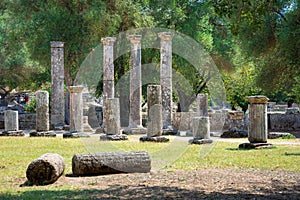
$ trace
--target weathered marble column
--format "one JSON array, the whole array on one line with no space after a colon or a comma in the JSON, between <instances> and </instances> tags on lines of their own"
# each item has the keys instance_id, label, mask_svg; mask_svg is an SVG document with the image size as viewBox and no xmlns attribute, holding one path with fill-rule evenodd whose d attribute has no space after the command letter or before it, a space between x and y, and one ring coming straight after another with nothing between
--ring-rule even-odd
<instances>
[{"instance_id":1,"label":"weathered marble column","mask_svg":"<svg viewBox=\"0 0 300 200\"><path fill-rule=\"evenodd\" d=\"M89 105L93 102L93 98L92 100L91 95L87 87L84 87L83 91L82 92L83 108L83 131L86 132L92 132L94 131L89 124L89 107L90 107Z\"/></svg>"},{"instance_id":2,"label":"weathered marble column","mask_svg":"<svg viewBox=\"0 0 300 200\"><path fill-rule=\"evenodd\" d=\"M18 111L9 110L5 110L7 111L4 111L4 125L5 131L18 131L19 129L18 115Z\"/></svg>"},{"instance_id":3,"label":"weathered marble column","mask_svg":"<svg viewBox=\"0 0 300 200\"><path fill-rule=\"evenodd\" d=\"M268 131L267 122L267 103L269 99L267 97L263 96L248 96L246 99L250 101L249 110L249 130L248 139L250 143L267 143L267 129Z\"/></svg>"},{"instance_id":4,"label":"weathered marble column","mask_svg":"<svg viewBox=\"0 0 300 200\"><path fill-rule=\"evenodd\" d=\"M54 126L58 125L63 126L65 121L65 115L64 94L64 43L62 42L51 42L51 78L52 84L51 89L52 87L51 94L51 125L55 125Z\"/></svg>"},{"instance_id":5,"label":"weathered marble column","mask_svg":"<svg viewBox=\"0 0 300 200\"><path fill-rule=\"evenodd\" d=\"M149 85L147 88L147 98L148 112L147 131L147 135L148 137L157 136L161 136L162 134L162 113L161 94L161 86L159 85Z\"/></svg>"},{"instance_id":6,"label":"weathered marble column","mask_svg":"<svg viewBox=\"0 0 300 200\"><path fill-rule=\"evenodd\" d=\"M208 116L208 95L206 94L198 94L197 97L197 115L200 116Z\"/></svg>"},{"instance_id":7,"label":"weathered marble column","mask_svg":"<svg viewBox=\"0 0 300 200\"><path fill-rule=\"evenodd\" d=\"M160 82L161 88L162 104L163 112L162 110L163 127L166 128L171 125L172 121L172 39L174 35L172 32L162 32L157 34L160 37L161 41L161 47L160 52L161 56L160 65Z\"/></svg>"},{"instance_id":8,"label":"weathered marble column","mask_svg":"<svg viewBox=\"0 0 300 200\"><path fill-rule=\"evenodd\" d=\"M114 134L119 135L121 127L120 126L120 109L119 98L107 98L106 101L106 113L105 111L106 117L106 122L107 134Z\"/></svg>"},{"instance_id":9,"label":"weathered marble column","mask_svg":"<svg viewBox=\"0 0 300 200\"><path fill-rule=\"evenodd\" d=\"M210 128L209 117L194 117L193 120L193 137L199 139L210 139Z\"/></svg>"},{"instance_id":10,"label":"weathered marble column","mask_svg":"<svg viewBox=\"0 0 300 200\"><path fill-rule=\"evenodd\" d=\"M140 35L129 35L128 39L130 40L131 44L130 65L130 109L129 124L129 128L138 128L142 127L142 123L141 102L142 91L141 70L141 40L142 36Z\"/></svg>"},{"instance_id":11,"label":"weathered marble column","mask_svg":"<svg viewBox=\"0 0 300 200\"><path fill-rule=\"evenodd\" d=\"M113 37L105 37L107 38L102 38L101 41L103 44L103 113L104 111L103 120L103 125L105 128L106 124L106 108L106 100L109 98L114 98L114 62L113 64L114 58L114 46L113 46L117 38Z\"/></svg>"},{"instance_id":12,"label":"weathered marble column","mask_svg":"<svg viewBox=\"0 0 300 200\"><path fill-rule=\"evenodd\" d=\"M49 131L49 93L46 91L38 91L36 94L36 130L39 131Z\"/></svg>"},{"instance_id":13,"label":"weathered marble column","mask_svg":"<svg viewBox=\"0 0 300 200\"><path fill-rule=\"evenodd\" d=\"M68 89L70 93L70 131L84 132L83 131L83 109L82 92L84 88L83 86L69 86Z\"/></svg>"}]
</instances>

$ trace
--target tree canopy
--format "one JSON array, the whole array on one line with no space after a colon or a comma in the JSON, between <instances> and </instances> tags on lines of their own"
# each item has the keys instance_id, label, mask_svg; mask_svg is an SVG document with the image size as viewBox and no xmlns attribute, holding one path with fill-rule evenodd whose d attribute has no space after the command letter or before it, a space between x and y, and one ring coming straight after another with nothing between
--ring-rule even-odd
<instances>
[{"instance_id":1,"label":"tree canopy","mask_svg":"<svg viewBox=\"0 0 300 200\"><path fill-rule=\"evenodd\" d=\"M300 13L299 0L267 0L257 1L245 0L241 1L237 0L167 0L163 1L153 0L75 0L71 1L63 0L29 1L25 0L3 0L0 4L0 87L8 91L14 88L34 88L40 86L43 82L50 81L50 41L65 41L65 77L66 85L72 85L81 63L90 51L100 43L101 37L111 36L123 31L144 27L159 27L172 29L189 36L202 45L211 56L223 75L229 101L232 107L239 106L243 108L242 96L260 93L271 97L275 100L279 100L279 93L284 94L285 99L292 98L299 102L300 69L299 71L300 57L299 45L300 39ZM193 94L206 91L206 79L200 74L195 72L190 64L178 56L173 55L173 68L185 77L193 89ZM129 69L128 54L115 61L117 79ZM160 58L156 50L143 50L143 62L149 63ZM191 94L178 93L179 99L187 99Z\"/></svg>"}]
</instances>

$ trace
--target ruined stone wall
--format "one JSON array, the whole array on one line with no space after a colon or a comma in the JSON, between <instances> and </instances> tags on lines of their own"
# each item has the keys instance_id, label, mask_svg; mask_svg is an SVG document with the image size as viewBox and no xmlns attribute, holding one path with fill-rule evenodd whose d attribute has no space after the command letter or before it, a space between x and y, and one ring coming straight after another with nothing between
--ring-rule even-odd
<instances>
[{"instance_id":1,"label":"ruined stone wall","mask_svg":"<svg viewBox=\"0 0 300 200\"><path fill-rule=\"evenodd\" d=\"M19 114L19 129L21 130L36 129L36 114ZM4 129L4 115L2 114L0 114L0 129Z\"/></svg>"},{"instance_id":2,"label":"ruined stone wall","mask_svg":"<svg viewBox=\"0 0 300 200\"><path fill-rule=\"evenodd\" d=\"M300 113L282 114L284 113L269 113L268 116L268 123L269 129L279 131L289 131L300 130Z\"/></svg>"}]
</instances>

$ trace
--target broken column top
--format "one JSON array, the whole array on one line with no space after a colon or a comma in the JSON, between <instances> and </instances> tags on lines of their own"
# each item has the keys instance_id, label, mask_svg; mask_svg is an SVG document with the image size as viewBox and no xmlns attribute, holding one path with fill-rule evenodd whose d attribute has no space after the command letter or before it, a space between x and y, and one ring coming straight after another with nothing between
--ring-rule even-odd
<instances>
[{"instance_id":1,"label":"broken column top","mask_svg":"<svg viewBox=\"0 0 300 200\"><path fill-rule=\"evenodd\" d=\"M251 104L265 104L267 103L269 99L265 96L261 95L256 95L258 96L249 96L244 99L248 100Z\"/></svg>"},{"instance_id":2,"label":"broken column top","mask_svg":"<svg viewBox=\"0 0 300 200\"><path fill-rule=\"evenodd\" d=\"M137 44L141 41L142 37L142 35L129 35L128 38L132 43Z\"/></svg>"},{"instance_id":3,"label":"broken column top","mask_svg":"<svg viewBox=\"0 0 300 200\"><path fill-rule=\"evenodd\" d=\"M106 38L101 38L101 42L105 45L113 45L115 43L116 39L115 37L104 37Z\"/></svg>"},{"instance_id":4,"label":"broken column top","mask_svg":"<svg viewBox=\"0 0 300 200\"><path fill-rule=\"evenodd\" d=\"M161 32L157 34L159 35L158 36L163 40L166 40L167 41L172 39L174 35L174 33L172 32Z\"/></svg>"},{"instance_id":5,"label":"broken column top","mask_svg":"<svg viewBox=\"0 0 300 200\"><path fill-rule=\"evenodd\" d=\"M50 44L51 44L51 48L63 48L64 46L64 42L56 41L51 41Z\"/></svg>"},{"instance_id":6,"label":"broken column top","mask_svg":"<svg viewBox=\"0 0 300 200\"><path fill-rule=\"evenodd\" d=\"M68 88L69 92L74 93L79 93L83 91L84 87L82 86L69 86Z\"/></svg>"}]
</instances>

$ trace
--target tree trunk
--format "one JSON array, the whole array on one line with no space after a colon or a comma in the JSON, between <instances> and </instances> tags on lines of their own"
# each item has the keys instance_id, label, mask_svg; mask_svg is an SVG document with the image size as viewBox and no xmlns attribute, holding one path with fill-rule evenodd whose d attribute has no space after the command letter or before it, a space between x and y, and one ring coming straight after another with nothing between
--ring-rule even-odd
<instances>
[{"instance_id":1,"label":"tree trunk","mask_svg":"<svg viewBox=\"0 0 300 200\"><path fill-rule=\"evenodd\" d=\"M30 163L26 171L26 176L30 185L44 185L54 183L63 173L65 166L63 158L60 155L56 154L45 154Z\"/></svg>"},{"instance_id":2,"label":"tree trunk","mask_svg":"<svg viewBox=\"0 0 300 200\"><path fill-rule=\"evenodd\" d=\"M145 173L150 172L151 166L151 162L150 157L148 153L144 151L137 152L113 152L101 153L81 154L77 154L73 156L72 163L72 170L74 175L81 176L96 175L116 173L136 173L134 172L141 173Z\"/></svg>"}]
</instances>

